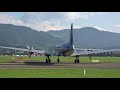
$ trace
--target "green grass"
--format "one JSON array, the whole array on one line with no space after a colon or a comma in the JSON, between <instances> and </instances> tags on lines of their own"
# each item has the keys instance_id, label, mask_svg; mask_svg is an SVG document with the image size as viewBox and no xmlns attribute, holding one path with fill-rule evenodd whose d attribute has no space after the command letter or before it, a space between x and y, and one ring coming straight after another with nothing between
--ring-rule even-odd
<instances>
[{"instance_id":1,"label":"green grass","mask_svg":"<svg viewBox=\"0 0 120 90\"><path fill-rule=\"evenodd\" d=\"M0 68L0 78L120 78L120 69L89 69L89 68L85 70L87 70L86 75L83 75L83 69L81 68L68 68L70 69L66 68L40 68L32 69L28 68L30 69L24 68L25 69L21 68L23 69L17 68L19 69L12 68L10 69ZM100 62L120 62L120 57L92 57L92 58L90 61L89 57L82 57L84 56L80 57L80 61L83 62L91 62L92 59L93 60L100 60ZM0 56L0 63L13 62L15 62L18 57L12 56ZM29 59L28 57L24 57L22 60L26 61L29 60L40 60L41 62L45 62L46 57L40 56L34 57L36 56L31 56L33 57ZM63 62L69 62L73 63L75 58L76 57L60 57L60 61ZM51 57L52 62L56 62L57 58L58 57ZM16 59L11 59L14 58Z\"/></svg>"},{"instance_id":2,"label":"green grass","mask_svg":"<svg viewBox=\"0 0 120 90\"><path fill-rule=\"evenodd\" d=\"M83 69L78 69L80 68L75 69L71 69L61 68L56 69L50 68L52 69L45 68L45 69L43 68L41 69L0 69L0 78L120 78L120 69L85 69L87 70L86 75L83 75Z\"/></svg>"},{"instance_id":3,"label":"green grass","mask_svg":"<svg viewBox=\"0 0 120 90\"><path fill-rule=\"evenodd\" d=\"M90 61L89 57L86 56L86 57L81 56L80 58L80 62L91 62L92 59L93 60L99 60L101 62L120 62L120 57L92 57L92 58ZM0 56L0 63L11 62L15 62L16 60L16 58L19 58L15 56ZM44 56L33 56L29 59L27 56L24 56L24 58L20 60L28 61L26 60L40 60L41 62L45 62L46 57ZM75 58L76 57L65 57L61 56L60 59L61 62L69 62L73 63ZM56 56L52 57L54 56L51 57L52 62L57 62L56 59L57 61L57 57ZM15 58L15 59L11 59L14 58Z\"/></svg>"}]
</instances>

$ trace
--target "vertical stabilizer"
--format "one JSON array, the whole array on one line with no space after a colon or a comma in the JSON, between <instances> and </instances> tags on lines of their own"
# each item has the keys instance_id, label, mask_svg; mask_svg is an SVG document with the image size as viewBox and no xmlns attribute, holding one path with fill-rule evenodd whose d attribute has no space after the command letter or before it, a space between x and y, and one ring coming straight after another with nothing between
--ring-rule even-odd
<instances>
[{"instance_id":1,"label":"vertical stabilizer","mask_svg":"<svg viewBox=\"0 0 120 90\"><path fill-rule=\"evenodd\" d=\"M72 47L73 43L73 22L71 25L70 37L70 44Z\"/></svg>"}]
</instances>

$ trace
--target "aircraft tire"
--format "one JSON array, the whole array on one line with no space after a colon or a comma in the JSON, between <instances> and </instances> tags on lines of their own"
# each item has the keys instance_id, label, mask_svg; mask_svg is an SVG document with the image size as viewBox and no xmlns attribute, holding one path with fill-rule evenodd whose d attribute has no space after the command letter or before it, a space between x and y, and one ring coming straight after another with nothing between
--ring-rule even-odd
<instances>
[{"instance_id":1,"label":"aircraft tire","mask_svg":"<svg viewBox=\"0 0 120 90\"><path fill-rule=\"evenodd\" d=\"M78 58L77 63L79 63L79 59Z\"/></svg>"},{"instance_id":2,"label":"aircraft tire","mask_svg":"<svg viewBox=\"0 0 120 90\"><path fill-rule=\"evenodd\" d=\"M76 63L76 59L75 58L74 63Z\"/></svg>"},{"instance_id":3,"label":"aircraft tire","mask_svg":"<svg viewBox=\"0 0 120 90\"><path fill-rule=\"evenodd\" d=\"M58 60L57 58L57 62L60 62L59 58Z\"/></svg>"},{"instance_id":4,"label":"aircraft tire","mask_svg":"<svg viewBox=\"0 0 120 90\"><path fill-rule=\"evenodd\" d=\"M48 60L46 58L46 63L48 63Z\"/></svg>"},{"instance_id":5,"label":"aircraft tire","mask_svg":"<svg viewBox=\"0 0 120 90\"><path fill-rule=\"evenodd\" d=\"M49 58L48 63L51 63L51 59L50 60Z\"/></svg>"}]
</instances>

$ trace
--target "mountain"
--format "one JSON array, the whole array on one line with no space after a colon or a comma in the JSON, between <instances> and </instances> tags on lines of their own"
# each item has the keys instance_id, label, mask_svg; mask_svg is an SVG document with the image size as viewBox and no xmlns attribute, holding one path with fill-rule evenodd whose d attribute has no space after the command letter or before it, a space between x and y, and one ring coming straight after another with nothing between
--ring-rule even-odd
<instances>
[{"instance_id":1,"label":"mountain","mask_svg":"<svg viewBox=\"0 0 120 90\"><path fill-rule=\"evenodd\" d=\"M9 24L0 24L0 45L5 46L20 47L25 47L25 45L27 45L35 47L40 49L44 49L48 47L52 47L59 43L64 42L60 39L55 37L54 36L42 31L37 31L27 27L23 26L17 26Z\"/></svg>"},{"instance_id":2,"label":"mountain","mask_svg":"<svg viewBox=\"0 0 120 90\"><path fill-rule=\"evenodd\" d=\"M53 47L57 44L61 43L66 42L69 40L70 29L67 29L55 31L51 30L47 32L33 30L33 29L23 26L19 26L8 24L0 24L0 45L3 46L7 46L18 47L25 48L25 45L33 46L36 49L46 49L52 47ZM115 33L106 31L102 31L92 27L85 27L78 29L74 29L73 33L74 35L74 43L75 47L82 48L120 48L120 33Z\"/></svg>"},{"instance_id":3,"label":"mountain","mask_svg":"<svg viewBox=\"0 0 120 90\"><path fill-rule=\"evenodd\" d=\"M74 32L74 44L76 47L83 48L120 48L120 33L115 33L106 31L102 31L92 27L85 27L78 29L74 29L73 34ZM65 29L65 30L54 31L52 30L47 32L50 34L65 41L69 40L69 35L70 31L69 29Z\"/></svg>"}]
</instances>

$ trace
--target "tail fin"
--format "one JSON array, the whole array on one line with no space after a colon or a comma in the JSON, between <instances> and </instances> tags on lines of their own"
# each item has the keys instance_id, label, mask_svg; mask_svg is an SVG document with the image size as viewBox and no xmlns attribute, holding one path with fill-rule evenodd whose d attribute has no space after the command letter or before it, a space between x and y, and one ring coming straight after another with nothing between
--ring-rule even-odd
<instances>
[{"instance_id":1,"label":"tail fin","mask_svg":"<svg viewBox=\"0 0 120 90\"><path fill-rule=\"evenodd\" d=\"M73 43L73 22L71 25L70 37L70 44L72 47Z\"/></svg>"}]
</instances>

